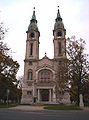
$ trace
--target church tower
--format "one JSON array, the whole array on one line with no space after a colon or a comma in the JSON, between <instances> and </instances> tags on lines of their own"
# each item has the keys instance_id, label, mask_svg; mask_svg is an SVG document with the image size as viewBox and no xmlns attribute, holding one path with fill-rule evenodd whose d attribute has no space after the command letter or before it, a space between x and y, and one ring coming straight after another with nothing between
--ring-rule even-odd
<instances>
[{"instance_id":1,"label":"church tower","mask_svg":"<svg viewBox=\"0 0 89 120\"><path fill-rule=\"evenodd\" d=\"M59 9L58 7L57 18L55 19L55 23L53 32L54 40L53 38L54 46L54 59L57 60L61 58L65 58L66 54L66 38L65 40L66 31L64 27L64 26L59 10Z\"/></svg>"},{"instance_id":2,"label":"church tower","mask_svg":"<svg viewBox=\"0 0 89 120\"><path fill-rule=\"evenodd\" d=\"M38 29L36 17L35 13L35 9L33 12L32 19L31 18L30 23L28 27L28 31L26 32L27 34L26 48L26 54L25 59L29 59L30 61L34 60L38 60L39 58L39 39L40 33Z\"/></svg>"},{"instance_id":3,"label":"church tower","mask_svg":"<svg viewBox=\"0 0 89 120\"><path fill-rule=\"evenodd\" d=\"M26 51L24 63L24 81L22 89L22 98L21 102L24 103L31 103L33 102L34 90L34 82L36 78L35 75L36 77L35 73L36 75L36 69L39 59L39 41L40 33L38 29L36 17L35 12L35 7L33 13L31 20L30 21L29 27L28 25L28 30L26 31L27 35L26 46Z\"/></svg>"},{"instance_id":4,"label":"church tower","mask_svg":"<svg viewBox=\"0 0 89 120\"><path fill-rule=\"evenodd\" d=\"M25 63L24 70L24 80L27 84L28 82L29 80L29 84L31 79L31 82L35 79L34 76L35 67L33 66L36 66L37 62L39 59L39 41L40 33L38 29L36 17L35 13L35 9L34 7L33 16L32 14L32 19L30 21L30 25L29 23L28 29L26 33L27 33L26 48L26 53L24 63L25 61L24 65Z\"/></svg>"}]
</instances>

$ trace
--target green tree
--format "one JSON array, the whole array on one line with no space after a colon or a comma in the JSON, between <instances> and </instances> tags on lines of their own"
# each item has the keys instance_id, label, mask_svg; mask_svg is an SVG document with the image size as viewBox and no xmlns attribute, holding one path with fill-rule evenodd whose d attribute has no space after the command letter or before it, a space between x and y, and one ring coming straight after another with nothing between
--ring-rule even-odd
<instances>
[{"instance_id":1,"label":"green tree","mask_svg":"<svg viewBox=\"0 0 89 120\"><path fill-rule=\"evenodd\" d=\"M7 97L7 92L6 92L8 88L10 90L9 99L10 100L13 102L15 101L18 102L18 99L20 101L22 93L20 88L19 90L16 85L16 83L15 85L12 81L12 79L10 79L7 77L3 76L1 80L0 81L0 91L1 89L0 94L0 100L1 98L4 102L5 103L6 103Z\"/></svg>"},{"instance_id":2,"label":"green tree","mask_svg":"<svg viewBox=\"0 0 89 120\"><path fill-rule=\"evenodd\" d=\"M71 85L70 91L71 99L77 102L77 105L79 105L79 95L82 94L83 94L83 83L89 79L89 62L87 58L88 55L84 53L85 43L86 42L82 39L76 40L75 36L72 37L67 39L67 48L68 64L68 73L70 77ZM72 96L74 92L75 92L75 97ZM76 88L76 93L75 91ZM75 99L76 97L76 101Z\"/></svg>"},{"instance_id":3,"label":"green tree","mask_svg":"<svg viewBox=\"0 0 89 120\"><path fill-rule=\"evenodd\" d=\"M10 91L10 95L11 101L13 97L15 99L17 98L13 96L17 96L20 94L18 93L20 90L18 90L16 84L17 82L16 75L19 68L19 65L17 61L14 61L10 55L10 50L4 42L5 33L7 32L5 28L4 30L3 23L0 23L0 99L4 100L5 102L6 100L6 90L9 89L10 89L11 93ZM14 95L12 94L13 92L14 94ZM17 90L18 92L16 92Z\"/></svg>"}]
</instances>

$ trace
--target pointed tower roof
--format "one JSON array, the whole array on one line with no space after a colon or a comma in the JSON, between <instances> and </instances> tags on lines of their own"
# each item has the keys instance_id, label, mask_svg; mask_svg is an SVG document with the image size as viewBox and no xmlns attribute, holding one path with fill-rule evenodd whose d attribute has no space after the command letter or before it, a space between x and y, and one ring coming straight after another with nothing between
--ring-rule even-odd
<instances>
[{"instance_id":1,"label":"pointed tower roof","mask_svg":"<svg viewBox=\"0 0 89 120\"><path fill-rule=\"evenodd\" d=\"M31 18L30 23L28 27L28 31L32 29L38 31L37 20L36 19L35 10L35 6L34 8L33 15L32 16L32 20Z\"/></svg>"},{"instance_id":2,"label":"pointed tower roof","mask_svg":"<svg viewBox=\"0 0 89 120\"><path fill-rule=\"evenodd\" d=\"M60 16L59 5L58 7L57 18L55 19L54 30L58 28L64 28L64 26L61 15ZM60 24L60 25L59 26L59 24Z\"/></svg>"},{"instance_id":3,"label":"pointed tower roof","mask_svg":"<svg viewBox=\"0 0 89 120\"><path fill-rule=\"evenodd\" d=\"M56 23L58 21L62 21L61 15L60 14L59 7L58 5L58 10L57 14Z\"/></svg>"},{"instance_id":4,"label":"pointed tower roof","mask_svg":"<svg viewBox=\"0 0 89 120\"><path fill-rule=\"evenodd\" d=\"M32 19L31 20L33 20L33 19L36 20L35 10L35 6L34 8L33 15L32 14Z\"/></svg>"}]
</instances>

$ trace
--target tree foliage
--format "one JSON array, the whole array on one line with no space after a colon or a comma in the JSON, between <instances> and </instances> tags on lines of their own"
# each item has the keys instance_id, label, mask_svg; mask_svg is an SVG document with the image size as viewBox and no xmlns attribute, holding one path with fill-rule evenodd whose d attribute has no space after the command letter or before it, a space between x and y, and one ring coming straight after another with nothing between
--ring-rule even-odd
<instances>
[{"instance_id":1,"label":"tree foliage","mask_svg":"<svg viewBox=\"0 0 89 120\"><path fill-rule=\"evenodd\" d=\"M61 60L61 62L59 61L60 64L58 66L58 70L56 79L57 83L57 92L59 92L59 96L63 95L63 94L66 90L69 91L70 95L70 97L71 103L73 101L77 103L78 106L80 101L79 97L81 93L82 95L83 93L84 102L85 102L89 101L89 65L88 56L89 55L85 54L85 42L84 40L80 38L79 40L76 40L75 36L71 36L73 37L67 39L66 44L66 52L67 58ZM70 86L72 87L69 87Z\"/></svg>"},{"instance_id":2,"label":"tree foliage","mask_svg":"<svg viewBox=\"0 0 89 120\"><path fill-rule=\"evenodd\" d=\"M18 89L15 83L14 85L11 78L10 80L8 77L2 76L2 79L0 81L0 100L3 100L4 102L5 103L7 99L7 89L11 90L10 91L9 98L8 96L9 100L12 100L10 101L14 102L14 99L17 103L19 99L20 100L21 99L21 95L22 93L21 89Z\"/></svg>"},{"instance_id":3,"label":"tree foliage","mask_svg":"<svg viewBox=\"0 0 89 120\"><path fill-rule=\"evenodd\" d=\"M68 92L69 79L68 70L68 62L67 58L65 58L60 61L59 62L57 73L56 78L56 89L57 97L61 100L65 92Z\"/></svg>"},{"instance_id":4,"label":"tree foliage","mask_svg":"<svg viewBox=\"0 0 89 120\"><path fill-rule=\"evenodd\" d=\"M19 66L18 62L13 60L9 53L10 51L10 50L7 46L3 41L5 32L5 31L1 26L0 31L0 37L1 35L0 39L1 37L0 44L0 75L2 75L2 74L6 77L12 78L13 82L15 80L17 72L19 68Z\"/></svg>"},{"instance_id":5,"label":"tree foliage","mask_svg":"<svg viewBox=\"0 0 89 120\"><path fill-rule=\"evenodd\" d=\"M16 93L20 94L18 93L20 93L16 86L17 85L13 83L17 83L16 75L19 68L19 65L17 61L14 61L10 54L10 49L6 46L8 45L4 43L5 32L6 34L7 30L3 27L3 23L0 23L0 99L5 100L6 100L6 89L10 89L11 93L10 91L10 96L11 100L15 98L16 98L15 95L17 96Z\"/></svg>"},{"instance_id":6,"label":"tree foliage","mask_svg":"<svg viewBox=\"0 0 89 120\"><path fill-rule=\"evenodd\" d=\"M18 87L22 89L22 85L24 80L24 76L19 76L18 81Z\"/></svg>"},{"instance_id":7,"label":"tree foliage","mask_svg":"<svg viewBox=\"0 0 89 120\"><path fill-rule=\"evenodd\" d=\"M70 90L71 100L76 101L79 106L79 95L83 93L83 83L84 83L89 80L89 62L87 58L88 55L84 53L85 43L85 41L84 40L80 38L79 40L76 40L75 36L71 37L73 38L68 38L67 41L67 48L68 64L68 73L70 77L70 79L71 83L70 81L71 86Z\"/></svg>"}]
</instances>

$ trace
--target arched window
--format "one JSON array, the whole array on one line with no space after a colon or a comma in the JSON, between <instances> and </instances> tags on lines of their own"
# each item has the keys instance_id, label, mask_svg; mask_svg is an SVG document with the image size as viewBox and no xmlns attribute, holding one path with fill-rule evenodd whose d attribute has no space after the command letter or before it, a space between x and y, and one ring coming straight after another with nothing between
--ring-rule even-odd
<instances>
[{"instance_id":1,"label":"arched window","mask_svg":"<svg viewBox=\"0 0 89 120\"><path fill-rule=\"evenodd\" d=\"M42 71L41 74L41 79L50 79L50 72L48 71Z\"/></svg>"},{"instance_id":2,"label":"arched window","mask_svg":"<svg viewBox=\"0 0 89 120\"><path fill-rule=\"evenodd\" d=\"M33 75L32 71L28 71L28 80L32 80L33 79Z\"/></svg>"},{"instance_id":3,"label":"arched window","mask_svg":"<svg viewBox=\"0 0 89 120\"><path fill-rule=\"evenodd\" d=\"M39 71L38 74L38 81L41 82L49 82L53 80L53 72L49 69L43 69Z\"/></svg>"}]
</instances>

